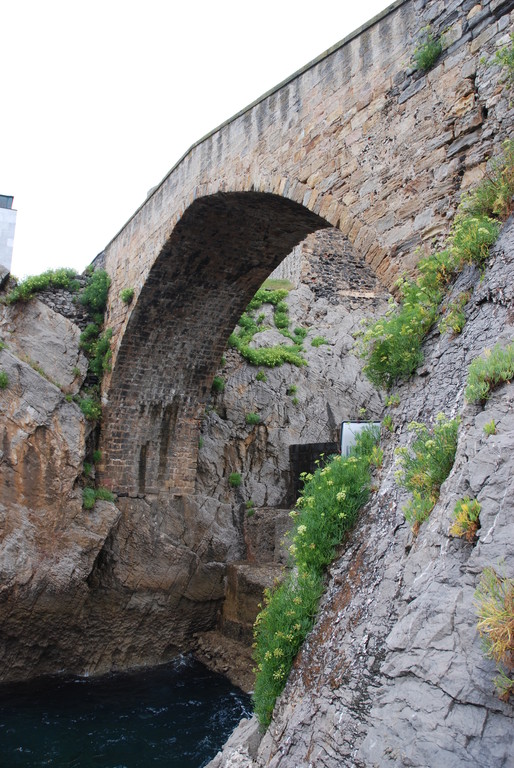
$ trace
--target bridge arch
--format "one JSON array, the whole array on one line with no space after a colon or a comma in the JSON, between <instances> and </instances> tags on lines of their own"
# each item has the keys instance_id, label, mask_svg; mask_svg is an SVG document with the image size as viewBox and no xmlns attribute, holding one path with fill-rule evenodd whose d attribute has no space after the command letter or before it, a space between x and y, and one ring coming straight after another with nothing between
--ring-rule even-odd
<instances>
[{"instance_id":1,"label":"bridge arch","mask_svg":"<svg viewBox=\"0 0 514 768\"><path fill-rule=\"evenodd\" d=\"M105 459L102 481L121 495L133 496L166 493L192 494L195 481L199 424L214 376L229 336L254 293L276 266L311 232L332 226L329 222L303 205L276 194L249 191L245 192L220 192L195 199L181 217L154 262L132 308L115 359L109 385L102 438Z\"/></svg>"}]
</instances>

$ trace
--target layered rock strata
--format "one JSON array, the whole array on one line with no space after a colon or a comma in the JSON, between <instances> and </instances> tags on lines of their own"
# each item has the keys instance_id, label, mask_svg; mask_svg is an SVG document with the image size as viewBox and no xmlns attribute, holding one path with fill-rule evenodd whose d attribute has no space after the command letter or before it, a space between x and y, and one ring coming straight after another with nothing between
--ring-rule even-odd
<instances>
[{"instance_id":1,"label":"layered rock strata","mask_svg":"<svg viewBox=\"0 0 514 768\"><path fill-rule=\"evenodd\" d=\"M396 389L401 404L391 410L395 432L381 434L385 456L377 491L364 509L344 551L331 566L317 621L297 659L285 689L278 701L270 727L257 748L257 723L245 723L211 764L213 768L311 768L410 766L504 768L511 763L512 705L500 700L494 686L494 663L484 657L478 633L474 593L484 567L492 567L512 578L514 561L512 504L514 469L514 424L512 383L495 389L484 407L464 402L464 390L469 362L495 344L511 343L514 336L514 223L511 218L493 250L486 273L470 267L459 277L453 293L475 289L466 309L467 322L460 336L440 335L434 328L425 345L425 363L413 378ZM395 484L395 447L409 444L408 423L414 420L432 424L438 412L461 419L456 460L431 516L415 537L400 511L408 495ZM482 507L476 544L449 536L455 502L466 495L477 498ZM487 437L483 426L494 418L497 434Z\"/></svg>"}]
</instances>

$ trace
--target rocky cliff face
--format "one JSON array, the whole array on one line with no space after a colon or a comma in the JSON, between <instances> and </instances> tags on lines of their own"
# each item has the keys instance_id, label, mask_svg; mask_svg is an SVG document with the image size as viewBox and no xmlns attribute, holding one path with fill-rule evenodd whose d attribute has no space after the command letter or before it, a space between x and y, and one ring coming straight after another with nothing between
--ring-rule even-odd
<instances>
[{"instance_id":1,"label":"rocky cliff face","mask_svg":"<svg viewBox=\"0 0 514 768\"><path fill-rule=\"evenodd\" d=\"M415 376L396 390L401 404L390 411L396 430L381 435L385 455L377 491L362 513L349 542L330 569L317 621L296 661L285 690L278 701L270 728L259 743L256 723L244 723L211 766L292 768L358 766L503 767L511 763L512 705L501 701L493 688L494 663L484 658L476 628L474 592L484 567L503 568L507 576L513 577L514 529L512 517L514 425L512 384L499 387L483 407L466 404L463 396L468 366L475 357L498 342L513 341L514 220L506 225L483 275L470 268L460 277L454 293L475 288L466 310L467 322L460 337L442 336L434 329L425 345L425 363ZM443 485L439 501L417 536L413 535L400 510L408 497L394 482L394 448L408 443L407 423L414 420L432 424L437 413L461 417L457 454L452 472ZM448 535L456 500L466 495L476 497L482 506L479 535L474 545ZM486 437L483 426L494 418L497 434Z\"/></svg>"},{"instance_id":2,"label":"rocky cliff face","mask_svg":"<svg viewBox=\"0 0 514 768\"><path fill-rule=\"evenodd\" d=\"M198 645L198 634L213 631L227 592L226 610L222 623L224 648L232 640L243 655L235 680L251 688L251 628L263 587L273 581L280 559L280 542L288 512L278 512L293 496L289 445L335 441L340 420L356 418L361 408L376 416L382 408L382 400L360 373L360 363L350 352L360 317L384 308L371 275L346 252L346 277L329 270L335 254L349 247L337 232L309 241L304 266L318 295L304 284L288 296L291 326L300 325L309 331L304 345L309 366L267 370L267 381L256 381L256 371L232 351L222 373L226 380L225 394L214 395L204 423L196 495L165 499L161 496L119 497L115 503L97 502L90 512L82 507L83 463L94 433L71 397L79 391L88 366L77 345L83 320L62 296L44 296L27 304L0 307L0 336L6 345L0 352L0 368L7 373L9 385L0 391L2 451L0 463L2 529L0 555L2 598L0 608L2 623L0 680L16 680L65 669L90 674L113 669L161 662ZM254 339L259 346L286 340L270 328ZM325 277L310 264L326 252ZM253 521L246 517L245 502L251 501L257 511ZM239 473L243 481L238 489L229 484L230 473ZM259 413L259 425L246 424L248 412ZM210 635L204 646L211 659L214 640ZM358 273L357 288L348 296L348 285ZM320 347L310 345L316 336L325 338ZM227 672L229 663L210 664ZM274 540L271 544L262 533L265 529Z\"/></svg>"},{"instance_id":3,"label":"rocky cliff face","mask_svg":"<svg viewBox=\"0 0 514 768\"><path fill-rule=\"evenodd\" d=\"M88 427L78 407L65 396L78 391L86 366L78 350L78 327L39 302L2 310L0 364L10 383L1 391L2 454L0 464L2 661L3 679L19 679L62 669L91 672L160 661L193 645L211 666L228 673L243 645L248 651L259 589L272 580L285 556L280 542L288 520L284 506L293 493L289 445L335 442L341 420L381 417L384 402L360 374L360 363L351 352L360 317L385 310L383 300L366 281L354 288L330 267L328 233L305 246L301 284L288 298L291 322L308 328L305 344L308 367L266 370L266 382L234 352L227 353L224 393L214 394L203 425L196 496L171 501L167 509L147 498L100 502L89 513L81 505L81 478ZM484 409L463 402L467 365L486 348L513 338L514 222L507 223L483 276L471 267L460 277L454 293L475 289L466 309L467 323L460 337L440 336L435 329L425 344L425 363L411 380L397 389L400 404L390 411L396 431L381 436L385 455L376 490L343 551L330 570L317 622L299 655L268 732L261 740L254 722L242 728L212 765L295 768L311 766L508 766L512 707L498 699L493 687L494 665L483 656L477 634L473 594L483 568L504 561L507 574L512 575L513 534L511 513L514 435L511 384L496 390ZM409 443L407 425L412 419L431 424L438 412L461 417L457 458L429 520L414 537L400 510L407 497L394 482L394 448ZM448 536L454 502L465 495L475 496L483 507L476 545ZM494 418L497 434L486 438L483 425ZM253 339L256 344L269 343L269 329ZM231 487L228 476L239 473L242 485ZM246 414L259 413L259 424L247 424ZM315 336L329 343L312 346ZM243 653L240 664L252 664Z\"/></svg>"}]
</instances>

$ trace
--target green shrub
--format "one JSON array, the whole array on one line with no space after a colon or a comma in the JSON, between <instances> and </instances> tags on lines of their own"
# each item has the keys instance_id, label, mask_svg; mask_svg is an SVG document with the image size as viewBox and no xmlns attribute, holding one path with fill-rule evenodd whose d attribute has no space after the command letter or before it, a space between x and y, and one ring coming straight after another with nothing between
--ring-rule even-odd
<instances>
[{"instance_id":1,"label":"green shrub","mask_svg":"<svg viewBox=\"0 0 514 768\"><path fill-rule=\"evenodd\" d=\"M100 487L95 490L95 495L96 499L111 501L111 502L115 500L114 494L107 489L103 488L104 487Z\"/></svg>"},{"instance_id":2,"label":"green shrub","mask_svg":"<svg viewBox=\"0 0 514 768\"><path fill-rule=\"evenodd\" d=\"M283 689L295 656L313 624L319 598L322 592L324 568L331 562L344 535L354 523L359 509L367 500L370 489L370 455L378 437L373 430L365 430L359 437L350 457L336 456L313 474L303 474L304 486L296 507L291 514L296 523L290 549L294 566L282 584L265 591L263 607L256 620L254 629L257 665L254 697L255 711L263 729L269 724L276 698Z\"/></svg>"},{"instance_id":3,"label":"green shrub","mask_svg":"<svg viewBox=\"0 0 514 768\"><path fill-rule=\"evenodd\" d=\"M322 345L328 345L329 343L324 337L320 336L315 336L311 341L311 346L312 346L316 348L321 346Z\"/></svg>"},{"instance_id":4,"label":"green shrub","mask_svg":"<svg viewBox=\"0 0 514 768\"><path fill-rule=\"evenodd\" d=\"M251 425L256 425L260 423L261 419L259 414L252 412L246 414L245 419L246 424Z\"/></svg>"},{"instance_id":5,"label":"green shrub","mask_svg":"<svg viewBox=\"0 0 514 768\"><path fill-rule=\"evenodd\" d=\"M399 405L400 403L400 399L399 395L395 394L387 397L385 403L386 407L395 407Z\"/></svg>"},{"instance_id":6,"label":"green shrub","mask_svg":"<svg viewBox=\"0 0 514 768\"><path fill-rule=\"evenodd\" d=\"M113 333L112 327L104 331L92 345L91 350L92 357L90 358L89 365L90 370L100 379L103 377L104 373L111 370L111 364L112 352L110 347L110 343Z\"/></svg>"},{"instance_id":7,"label":"green shrub","mask_svg":"<svg viewBox=\"0 0 514 768\"><path fill-rule=\"evenodd\" d=\"M414 422L408 425L408 430L415 433L415 438L411 446L397 449L399 469L395 475L397 483L412 494L412 499L403 509L406 520L411 524L415 533L428 517L439 497L440 486L448 476L453 465L457 446L458 419L449 420L444 414L439 413L436 418L436 423L431 433L425 424Z\"/></svg>"},{"instance_id":8,"label":"green shrub","mask_svg":"<svg viewBox=\"0 0 514 768\"><path fill-rule=\"evenodd\" d=\"M294 395L297 393L298 389L297 385L293 385L290 385L287 390L287 394L290 396Z\"/></svg>"},{"instance_id":9,"label":"green shrub","mask_svg":"<svg viewBox=\"0 0 514 768\"><path fill-rule=\"evenodd\" d=\"M372 450L370 458L370 463L377 468L381 468L383 463L383 459L384 453L383 449L379 446L375 445Z\"/></svg>"},{"instance_id":10,"label":"green shrub","mask_svg":"<svg viewBox=\"0 0 514 768\"><path fill-rule=\"evenodd\" d=\"M391 432L394 432L394 425L392 417L388 414L383 418L382 422L382 426L387 430Z\"/></svg>"},{"instance_id":11,"label":"green shrub","mask_svg":"<svg viewBox=\"0 0 514 768\"><path fill-rule=\"evenodd\" d=\"M462 211L456 217L450 238L450 247L458 264L474 263L481 267L488 257L490 247L498 238L500 227L498 222L485 215L470 216Z\"/></svg>"},{"instance_id":12,"label":"green shrub","mask_svg":"<svg viewBox=\"0 0 514 768\"><path fill-rule=\"evenodd\" d=\"M76 274L75 270L62 268L61 269L49 270L37 276L29 276L18 284L6 297L6 303L10 304L19 301L29 301L36 293L53 288L63 288L72 291L78 290L79 284L76 278Z\"/></svg>"},{"instance_id":13,"label":"green shrub","mask_svg":"<svg viewBox=\"0 0 514 768\"><path fill-rule=\"evenodd\" d=\"M502 81L506 83L509 88L514 88L514 31L510 35L511 41L510 45L506 45L496 52L492 63L499 65L504 71L502 77Z\"/></svg>"},{"instance_id":14,"label":"green shrub","mask_svg":"<svg viewBox=\"0 0 514 768\"><path fill-rule=\"evenodd\" d=\"M426 71L432 68L442 53L442 43L440 38L435 38L429 26L425 27L423 31L423 39L414 50L413 57L418 69Z\"/></svg>"},{"instance_id":15,"label":"green shrub","mask_svg":"<svg viewBox=\"0 0 514 768\"><path fill-rule=\"evenodd\" d=\"M471 499L467 496L457 501L454 509L453 514L455 520L450 529L450 534L457 537L465 538L467 541L472 542L479 526L479 516L481 509L480 503L475 499Z\"/></svg>"},{"instance_id":16,"label":"green shrub","mask_svg":"<svg viewBox=\"0 0 514 768\"><path fill-rule=\"evenodd\" d=\"M300 341L302 341L306 337L308 333L308 329L299 327L294 328L294 336Z\"/></svg>"},{"instance_id":17,"label":"green shrub","mask_svg":"<svg viewBox=\"0 0 514 768\"><path fill-rule=\"evenodd\" d=\"M89 356L93 353L94 346L100 334L100 326L95 323L89 323L86 327L84 331L80 334L79 343L80 348Z\"/></svg>"},{"instance_id":18,"label":"green shrub","mask_svg":"<svg viewBox=\"0 0 514 768\"><path fill-rule=\"evenodd\" d=\"M267 376L264 371L260 370L259 370L256 376L256 380L262 382L266 382L267 380Z\"/></svg>"},{"instance_id":19,"label":"green shrub","mask_svg":"<svg viewBox=\"0 0 514 768\"><path fill-rule=\"evenodd\" d=\"M358 348L358 354L366 360L363 370L365 374L375 386L389 388L399 379L410 376L423 361L421 346L427 332L433 324L436 317L439 292L429 292L419 285L408 281L402 281L401 286L402 305L398 306L392 301L384 319L369 323L361 337Z\"/></svg>"},{"instance_id":20,"label":"green shrub","mask_svg":"<svg viewBox=\"0 0 514 768\"><path fill-rule=\"evenodd\" d=\"M274 314L274 321L276 328L280 330L283 329L287 329L289 326L289 318L287 312L282 312L276 311Z\"/></svg>"},{"instance_id":21,"label":"green shrub","mask_svg":"<svg viewBox=\"0 0 514 768\"><path fill-rule=\"evenodd\" d=\"M282 300L287 296L288 290L271 290L261 287L250 302L238 323L238 328L231 335L228 342L229 346L238 350L241 355L251 364L258 366L275 367L287 363L299 366L307 363L301 354L303 350L302 343L304 336L295 334L291 334L289 330L288 305ZM283 344L267 348L254 349L249 346L255 334L261 330L260 324L264 318L262 314L256 321L254 314L265 303L271 304L274 309L274 320L275 326L284 337L293 341L292 345Z\"/></svg>"},{"instance_id":22,"label":"green shrub","mask_svg":"<svg viewBox=\"0 0 514 768\"><path fill-rule=\"evenodd\" d=\"M0 389L5 389L8 387L9 381L7 373L4 371L0 371Z\"/></svg>"},{"instance_id":23,"label":"green shrub","mask_svg":"<svg viewBox=\"0 0 514 768\"><path fill-rule=\"evenodd\" d=\"M104 313L107 303L107 297L111 281L106 271L101 269L97 269L89 276L87 284L79 296L79 302L94 312L100 313Z\"/></svg>"},{"instance_id":24,"label":"green shrub","mask_svg":"<svg viewBox=\"0 0 514 768\"><path fill-rule=\"evenodd\" d=\"M514 193L514 139L504 141L502 156L491 161L489 170L486 176L472 192L464 196L459 209L468 216L480 216L495 217L502 221L506 220L512 211L512 200Z\"/></svg>"},{"instance_id":25,"label":"green shrub","mask_svg":"<svg viewBox=\"0 0 514 768\"><path fill-rule=\"evenodd\" d=\"M96 489L88 487L83 489L83 506L85 509L90 510L94 507L96 500L114 501L115 497L113 493L106 489L101 487Z\"/></svg>"},{"instance_id":26,"label":"green shrub","mask_svg":"<svg viewBox=\"0 0 514 768\"><path fill-rule=\"evenodd\" d=\"M212 390L217 393L223 392L225 388L225 383L224 379L220 376L215 376L212 383Z\"/></svg>"},{"instance_id":27,"label":"green shrub","mask_svg":"<svg viewBox=\"0 0 514 768\"><path fill-rule=\"evenodd\" d=\"M497 427L494 419L493 419L485 424L483 429L484 433L487 437L496 434Z\"/></svg>"},{"instance_id":28,"label":"green shrub","mask_svg":"<svg viewBox=\"0 0 514 768\"><path fill-rule=\"evenodd\" d=\"M121 290L120 295L122 302L128 305L132 302L134 295L134 289L132 288L126 288Z\"/></svg>"},{"instance_id":29,"label":"green shrub","mask_svg":"<svg viewBox=\"0 0 514 768\"><path fill-rule=\"evenodd\" d=\"M321 576L302 573L296 576L291 574L281 585L272 590L265 590L263 609L258 616L255 623L255 631L256 646L255 657L257 665L254 693L254 707L262 729L266 728L270 721L276 699L283 689L295 657L313 624L318 602L323 590L323 584Z\"/></svg>"},{"instance_id":30,"label":"green shrub","mask_svg":"<svg viewBox=\"0 0 514 768\"><path fill-rule=\"evenodd\" d=\"M468 402L484 402L489 398L491 390L505 382L510 382L514 377L514 343L503 348L498 344L491 350L485 350L484 357L479 357L473 360L469 368L465 397Z\"/></svg>"},{"instance_id":31,"label":"green shrub","mask_svg":"<svg viewBox=\"0 0 514 768\"><path fill-rule=\"evenodd\" d=\"M93 488L88 487L83 489L82 501L84 509L89 510L93 509L96 500L95 491Z\"/></svg>"},{"instance_id":32,"label":"green shrub","mask_svg":"<svg viewBox=\"0 0 514 768\"><path fill-rule=\"evenodd\" d=\"M304 486L297 503L297 510L294 516L295 522L295 530L291 549L296 565L300 571L314 570L320 572L331 562L344 533L352 527L356 519L358 511L368 498L370 481L369 465L373 447L376 443L377 436L373 430L365 430L360 435L356 446L349 457L336 456L322 468L318 468L313 475L303 473Z\"/></svg>"},{"instance_id":33,"label":"green shrub","mask_svg":"<svg viewBox=\"0 0 514 768\"><path fill-rule=\"evenodd\" d=\"M240 486L242 481L241 474L236 472L229 474L229 485L234 488L236 488Z\"/></svg>"},{"instance_id":34,"label":"green shrub","mask_svg":"<svg viewBox=\"0 0 514 768\"><path fill-rule=\"evenodd\" d=\"M87 420L96 421L101 419L102 411L101 406L97 399L87 394L85 397L76 397L75 400Z\"/></svg>"},{"instance_id":35,"label":"green shrub","mask_svg":"<svg viewBox=\"0 0 514 768\"><path fill-rule=\"evenodd\" d=\"M272 368L280 366L284 363L289 363L299 367L307 364L306 360L302 357L298 348L294 346L276 346L268 348L264 348L254 349L244 344L232 343L233 339L232 336L229 340L229 344L237 348L241 355L251 364L255 366L263 366Z\"/></svg>"},{"instance_id":36,"label":"green shrub","mask_svg":"<svg viewBox=\"0 0 514 768\"><path fill-rule=\"evenodd\" d=\"M487 657L493 659L497 666L498 675L494 680L495 685L502 699L507 701L514 687L514 580L500 575L492 568L486 568L483 572L478 586L475 593L475 603L478 619L477 629L482 639L484 652Z\"/></svg>"},{"instance_id":37,"label":"green shrub","mask_svg":"<svg viewBox=\"0 0 514 768\"><path fill-rule=\"evenodd\" d=\"M297 406L299 403L299 398L295 396L296 397L293 397L291 401L294 406Z\"/></svg>"},{"instance_id":38,"label":"green shrub","mask_svg":"<svg viewBox=\"0 0 514 768\"><path fill-rule=\"evenodd\" d=\"M102 453L101 451L97 449L98 450L94 450L92 455L93 461L94 464L98 464L101 461L102 457Z\"/></svg>"},{"instance_id":39,"label":"green shrub","mask_svg":"<svg viewBox=\"0 0 514 768\"><path fill-rule=\"evenodd\" d=\"M438 326L439 332L442 334L446 333L450 331L455 334L461 333L466 321L466 316L464 311L464 307L470 299L470 292L462 292L455 301L448 305Z\"/></svg>"},{"instance_id":40,"label":"green shrub","mask_svg":"<svg viewBox=\"0 0 514 768\"><path fill-rule=\"evenodd\" d=\"M89 477L91 475L92 469L92 464L88 462L84 462L83 467L83 473L85 477Z\"/></svg>"}]
</instances>

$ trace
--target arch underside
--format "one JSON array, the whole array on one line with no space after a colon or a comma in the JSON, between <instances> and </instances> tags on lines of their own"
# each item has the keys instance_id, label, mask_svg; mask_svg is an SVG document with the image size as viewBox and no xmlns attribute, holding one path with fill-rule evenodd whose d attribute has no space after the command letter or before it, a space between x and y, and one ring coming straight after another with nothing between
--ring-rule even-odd
<instances>
[{"instance_id":1,"label":"arch underside","mask_svg":"<svg viewBox=\"0 0 514 768\"><path fill-rule=\"evenodd\" d=\"M153 266L126 328L111 379L103 431L105 464L103 481L122 495L143 495L174 491L178 493L192 492L196 470L198 426L216 369L226 346L227 339L254 293L276 266L310 233L331 226L327 221L291 200L267 193L246 192L242 193L220 193L196 200L185 212Z\"/></svg>"}]
</instances>

